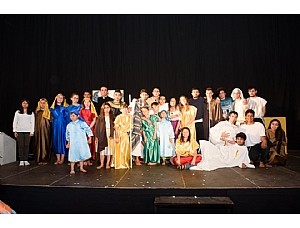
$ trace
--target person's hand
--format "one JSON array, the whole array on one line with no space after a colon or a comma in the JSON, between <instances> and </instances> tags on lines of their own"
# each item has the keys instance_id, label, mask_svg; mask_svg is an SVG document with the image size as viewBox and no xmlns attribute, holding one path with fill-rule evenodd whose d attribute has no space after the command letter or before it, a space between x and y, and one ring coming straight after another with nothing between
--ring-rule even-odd
<instances>
[{"instance_id":1,"label":"person's hand","mask_svg":"<svg viewBox=\"0 0 300 228\"><path fill-rule=\"evenodd\" d=\"M225 131L221 133L221 140L225 141L227 137L231 136L229 135L231 134L227 133Z\"/></svg>"},{"instance_id":2,"label":"person's hand","mask_svg":"<svg viewBox=\"0 0 300 228\"><path fill-rule=\"evenodd\" d=\"M66 149L67 147L69 150L70 146L69 141L66 145Z\"/></svg>"},{"instance_id":3,"label":"person's hand","mask_svg":"<svg viewBox=\"0 0 300 228\"><path fill-rule=\"evenodd\" d=\"M15 139L16 138L18 137L18 133L16 132L14 132Z\"/></svg>"}]
</instances>

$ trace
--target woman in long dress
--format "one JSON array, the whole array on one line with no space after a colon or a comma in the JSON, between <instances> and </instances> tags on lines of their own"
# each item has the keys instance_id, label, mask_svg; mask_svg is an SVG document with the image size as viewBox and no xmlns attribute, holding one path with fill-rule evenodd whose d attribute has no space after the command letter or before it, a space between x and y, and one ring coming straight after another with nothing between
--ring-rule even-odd
<instances>
[{"instance_id":1,"label":"woman in long dress","mask_svg":"<svg viewBox=\"0 0 300 228\"><path fill-rule=\"evenodd\" d=\"M131 165L130 158L131 160L130 145L129 135L130 131L130 115L128 112L128 108L127 104L123 103L122 103L120 108L121 114L117 116L114 122L115 126L115 146L114 165L115 169L131 168Z\"/></svg>"},{"instance_id":2,"label":"woman in long dress","mask_svg":"<svg viewBox=\"0 0 300 228\"><path fill-rule=\"evenodd\" d=\"M159 117L155 115L151 115L150 116L148 107L142 107L141 110L144 117L142 120L143 138L145 143L144 144L144 161L149 165L155 165L159 163L160 163L160 157L159 146L158 141L156 135L157 130L157 126L156 125L159 120Z\"/></svg>"},{"instance_id":3,"label":"woman in long dress","mask_svg":"<svg viewBox=\"0 0 300 228\"><path fill-rule=\"evenodd\" d=\"M195 119L197 112L197 108L191 105L189 105L188 98L185 96L181 96L179 100L179 108L181 113L180 128L186 127L189 128L190 132L190 136L191 140L196 140L196 136Z\"/></svg>"},{"instance_id":4,"label":"woman in long dress","mask_svg":"<svg viewBox=\"0 0 300 228\"><path fill-rule=\"evenodd\" d=\"M69 122L70 117L67 109L68 105L65 98L63 94L59 93L60 94L57 94L50 108L52 123L52 149L56 157L55 165L62 164L64 163L64 159L68 154L68 150L66 147L66 127Z\"/></svg>"},{"instance_id":5,"label":"woman in long dress","mask_svg":"<svg viewBox=\"0 0 300 228\"><path fill-rule=\"evenodd\" d=\"M287 140L286 135L283 129L282 129L280 121L277 119L271 119L270 123L266 132L268 143L267 142L269 153L269 165L281 165L285 166L287 159L287 152L286 148L287 144Z\"/></svg>"},{"instance_id":6,"label":"woman in long dress","mask_svg":"<svg viewBox=\"0 0 300 228\"><path fill-rule=\"evenodd\" d=\"M47 99L45 98L41 98L38 102L35 113L36 114L35 123L34 145L35 147L35 159L38 164L38 165L42 165L46 164L50 161L51 153L51 129L50 116L51 116L49 108Z\"/></svg>"}]
</instances>

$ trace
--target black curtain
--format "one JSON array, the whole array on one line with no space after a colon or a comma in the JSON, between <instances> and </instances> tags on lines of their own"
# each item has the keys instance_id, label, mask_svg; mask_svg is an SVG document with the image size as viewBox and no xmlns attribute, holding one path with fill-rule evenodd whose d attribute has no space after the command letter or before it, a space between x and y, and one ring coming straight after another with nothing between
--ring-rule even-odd
<instances>
[{"instance_id":1,"label":"black curtain","mask_svg":"<svg viewBox=\"0 0 300 228\"><path fill-rule=\"evenodd\" d=\"M191 87L199 87L203 96L207 87L217 88L222 86L226 88L229 96L233 88L240 87L247 96L247 86L251 84L257 86L259 95L267 100L267 116L287 116L287 134L289 141L289 148L299 149L297 141L299 137L298 128L300 128L299 82L300 64L300 19L299 15L0 15L1 21L0 39L1 45L0 63L1 83L0 130L12 136L12 123L14 112L18 109L20 101L23 97L30 99L33 110L39 98L46 97L50 105L58 92L62 92L70 104L69 95L74 91L82 95L83 91L97 89L103 84L112 89L120 88L125 90L125 100L128 101L128 94L138 98L140 88L146 88L151 95L152 87L159 87L166 97L185 95L190 96Z\"/></svg>"}]
</instances>

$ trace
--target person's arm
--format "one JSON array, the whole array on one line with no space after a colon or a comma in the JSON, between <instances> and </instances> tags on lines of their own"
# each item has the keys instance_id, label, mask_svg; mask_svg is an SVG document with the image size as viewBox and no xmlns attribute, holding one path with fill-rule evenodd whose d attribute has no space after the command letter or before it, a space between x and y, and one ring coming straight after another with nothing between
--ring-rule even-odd
<instances>
[{"instance_id":1,"label":"person's arm","mask_svg":"<svg viewBox=\"0 0 300 228\"><path fill-rule=\"evenodd\" d=\"M95 125L96 121L96 115L93 119L93 120L90 125L91 130Z\"/></svg>"},{"instance_id":2,"label":"person's arm","mask_svg":"<svg viewBox=\"0 0 300 228\"><path fill-rule=\"evenodd\" d=\"M31 118L31 127L30 136L33 136L34 135L35 123L35 116L33 112L32 111Z\"/></svg>"},{"instance_id":3,"label":"person's arm","mask_svg":"<svg viewBox=\"0 0 300 228\"><path fill-rule=\"evenodd\" d=\"M266 112L266 106L265 104L262 108L262 109L263 116L261 117L264 117Z\"/></svg>"}]
</instances>

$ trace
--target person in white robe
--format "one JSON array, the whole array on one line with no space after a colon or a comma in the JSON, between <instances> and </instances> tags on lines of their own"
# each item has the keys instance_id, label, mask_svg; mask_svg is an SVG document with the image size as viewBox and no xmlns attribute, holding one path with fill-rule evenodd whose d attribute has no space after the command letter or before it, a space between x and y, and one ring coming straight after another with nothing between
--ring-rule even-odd
<instances>
[{"instance_id":1,"label":"person in white robe","mask_svg":"<svg viewBox=\"0 0 300 228\"><path fill-rule=\"evenodd\" d=\"M197 170L210 171L215 170L220 168L233 167L237 166L241 168L255 168L255 166L250 163L250 159L248 155L248 148L244 145L246 138L245 133L241 132L236 135L236 144L230 144L226 143L223 145L215 145L208 141L204 140L200 140L200 147L202 155L202 161L195 166L190 167L190 170Z\"/></svg>"},{"instance_id":2,"label":"person in white robe","mask_svg":"<svg viewBox=\"0 0 300 228\"><path fill-rule=\"evenodd\" d=\"M210 129L210 136L209 138L211 143L215 145L224 145L225 142L231 144L235 144L236 138L236 134L242 131L239 126L235 125L238 117L238 113L235 111L231 111L229 114L229 119L224 121L221 121L211 128Z\"/></svg>"}]
</instances>

